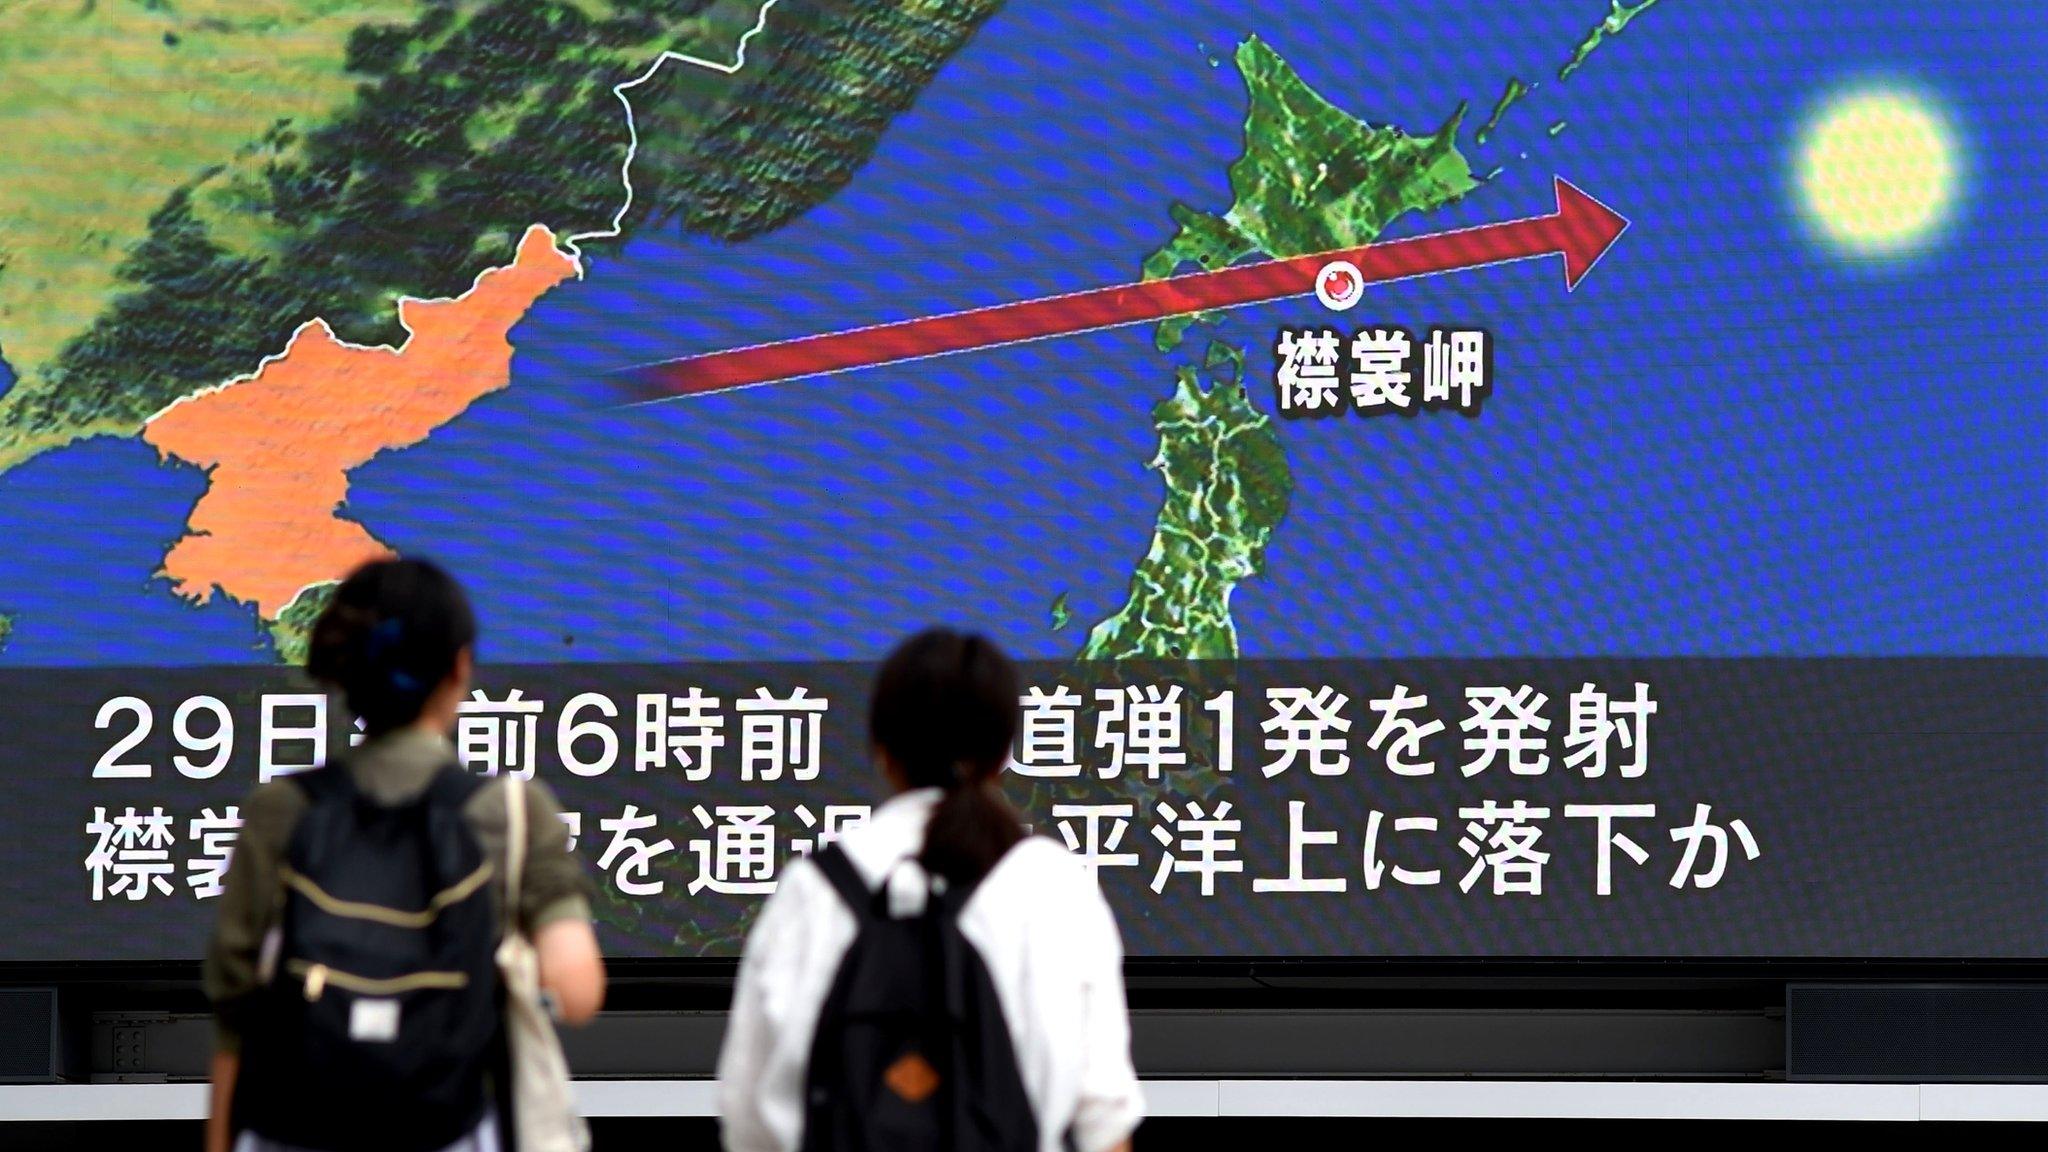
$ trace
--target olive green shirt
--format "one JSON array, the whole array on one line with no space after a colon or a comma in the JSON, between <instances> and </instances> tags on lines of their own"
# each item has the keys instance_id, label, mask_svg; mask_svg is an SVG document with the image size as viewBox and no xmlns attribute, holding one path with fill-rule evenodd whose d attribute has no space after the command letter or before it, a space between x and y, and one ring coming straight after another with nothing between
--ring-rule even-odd
<instances>
[{"instance_id":1,"label":"olive green shirt","mask_svg":"<svg viewBox=\"0 0 2048 1152\"><path fill-rule=\"evenodd\" d=\"M220 1050L239 1051L240 1035L232 1020L261 986L260 953L283 905L279 869L295 826L309 803L304 791L288 777L259 786L242 805L243 824L220 898L218 923L204 964L204 988L215 1006ZM520 929L529 936L556 920L590 918L589 881L580 863L571 855L558 801L542 783L530 780L527 786L527 846L517 914ZM410 728L384 735L350 752L343 763L359 791L379 804L400 805L418 798L441 768L458 760L454 748L444 736ZM507 818L503 780L494 778L472 796L462 812L492 868L491 899L499 923L504 922Z\"/></svg>"}]
</instances>

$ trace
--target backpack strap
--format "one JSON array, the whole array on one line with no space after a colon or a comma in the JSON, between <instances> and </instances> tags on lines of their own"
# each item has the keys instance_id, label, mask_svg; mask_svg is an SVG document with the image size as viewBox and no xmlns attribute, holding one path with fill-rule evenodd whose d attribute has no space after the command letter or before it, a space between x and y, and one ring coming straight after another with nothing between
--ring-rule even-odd
<instances>
[{"instance_id":1,"label":"backpack strap","mask_svg":"<svg viewBox=\"0 0 2048 1152\"><path fill-rule=\"evenodd\" d=\"M423 802L440 804L452 809L459 809L485 785L486 781L464 768L460 762L451 760L440 768L420 797Z\"/></svg>"},{"instance_id":2,"label":"backpack strap","mask_svg":"<svg viewBox=\"0 0 2048 1152\"><path fill-rule=\"evenodd\" d=\"M876 896L868 887L844 851L835 844L812 854L811 858L858 920L864 922L873 916Z\"/></svg>"},{"instance_id":3,"label":"backpack strap","mask_svg":"<svg viewBox=\"0 0 2048 1152\"><path fill-rule=\"evenodd\" d=\"M301 790L312 804L361 795L346 759L337 757L322 766L283 777ZM485 782L466 770L457 761L451 761L439 769L414 803L436 803L459 809Z\"/></svg>"},{"instance_id":4,"label":"backpack strap","mask_svg":"<svg viewBox=\"0 0 2048 1152\"><path fill-rule=\"evenodd\" d=\"M356 792L352 776L344 760L337 758L324 765L283 777L302 792L310 804L316 805L328 800L351 796Z\"/></svg>"}]
</instances>

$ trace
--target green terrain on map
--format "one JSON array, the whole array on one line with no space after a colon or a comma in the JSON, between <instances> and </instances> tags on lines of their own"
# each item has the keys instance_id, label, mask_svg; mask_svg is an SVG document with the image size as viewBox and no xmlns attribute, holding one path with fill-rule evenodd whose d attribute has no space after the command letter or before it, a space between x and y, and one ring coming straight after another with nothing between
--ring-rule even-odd
<instances>
[{"instance_id":1,"label":"green terrain on map","mask_svg":"<svg viewBox=\"0 0 2048 1152\"><path fill-rule=\"evenodd\" d=\"M1487 118L1473 135L1476 144L1485 144L1500 125L1508 110L1532 93L1538 85L1526 82L1512 76L1507 82L1502 93L1495 103Z\"/></svg>"},{"instance_id":2,"label":"green terrain on map","mask_svg":"<svg viewBox=\"0 0 2048 1152\"><path fill-rule=\"evenodd\" d=\"M613 86L643 72L667 49L729 57L760 0L689 3L509 2L403 6L312 1L217 5L14 7L0 29L0 113L28 134L24 154L65 157L64 139L107 137L91 154L117 172L112 181L56 165L0 200L0 250L8 255L0 338L19 381L0 402L0 469L87 434L129 435L171 400L249 371L307 319L321 316L348 341L402 343L395 307L398 297L459 295L483 269L509 263L518 237L536 221L563 235L606 231L625 200L620 176L629 134ZM663 135L635 160L636 205L623 231L678 215L692 226L732 237L773 226L837 191L887 121L996 5L951 4L941 19L913 4L860 6L781 0L757 67L736 76L672 66L639 93ZM787 145L810 157L801 181L779 172L773 195L755 196L755 168L776 166L777 149L741 155L758 108L771 109ZM84 84L61 100L52 86L81 60L107 57L113 37L121 61L145 60L149 83ZM115 199L91 220L64 215L72 188ZM180 116L198 95L233 115ZM191 131L166 138L157 124L189 121Z\"/></svg>"},{"instance_id":3,"label":"green terrain on map","mask_svg":"<svg viewBox=\"0 0 2048 1152\"><path fill-rule=\"evenodd\" d=\"M325 610L339 584L331 582L312 586L302 591L268 626L272 642L279 659L286 664L296 666L303 665L307 657L309 640L314 625Z\"/></svg>"},{"instance_id":4,"label":"green terrain on map","mask_svg":"<svg viewBox=\"0 0 2048 1152\"><path fill-rule=\"evenodd\" d=\"M1187 267L1219 268L1255 253L1281 258L1370 243L1395 217L1452 202L1478 186L1455 140L1465 109L1461 104L1433 134L1417 136L1355 118L1316 94L1270 46L1254 36L1239 47L1234 58L1249 97L1242 153L1227 171L1235 202L1220 216L1175 203L1170 209L1180 231L1142 262L1144 279L1166 278ZM1229 602L1236 585L1260 572L1268 542L1287 510L1294 482L1270 419L1251 404L1243 386L1243 351L1212 344L1199 363L1177 367L1175 393L1153 411L1161 447L1149 466L1160 473L1167 490L1148 550L1133 576L1128 600L1120 611L1095 625L1080 656L1086 660L1235 658L1240 650ZM1178 350L1194 316L1162 322L1155 339L1162 353Z\"/></svg>"},{"instance_id":5,"label":"green terrain on map","mask_svg":"<svg viewBox=\"0 0 2048 1152\"><path fill-rule=\"evenodd\" d=\"M518 237L538 222L602 255L641 229L667 223L730 240L774 228L835 194L872 152L878 137L999 2L838 4L829 0L776 0L747 66L734 74L671 62L631 93L644 144L634 159L631 211L621 175L631 135L615 86L645 74L668 50L730 60L765 0L463 0L431 4L373 0L184 0L180 3L0 4L0 127L33 163L0 182L0 350L17 380L0 400L0 472L87 436L133 436L169 402L251 372L316 316L350 342L400 345L399 298L458 296L485 269L510 263ZM273 640L288 650L303 629L285 620Z\"/></svg>"},{"instance_id":6,"label":"green terrain on map","mask_svg":"<svg viewBox=\"0 0 2048 1152\"><path fill-rule=\"evenodd\" d=\"M1557 72L1560 81L1569 79L1608 38L1622 33L1629 23L1655 5L1660 0L1642 0L1632 5L1620 0L1610 0L1610 10L1607 16L1590 30L1574 47L1570 56Z\"/></svg>"}]
</instances>

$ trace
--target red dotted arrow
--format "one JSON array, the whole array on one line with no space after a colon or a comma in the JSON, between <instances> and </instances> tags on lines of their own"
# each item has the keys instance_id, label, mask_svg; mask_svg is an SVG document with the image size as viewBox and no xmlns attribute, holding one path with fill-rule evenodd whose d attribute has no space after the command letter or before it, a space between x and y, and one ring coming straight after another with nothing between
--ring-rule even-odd
<instances>
[{"instance_id":1,"label":"red dotted arrow","mask_svg":"<svg viewBox=\"0 0 2048 1152\"><path fill-rule=\"evenodd\" d=\"M1346 260L1358 267L1366 285L1555 254L1563 255L1566 289L1573 289L1629 225L1626 219L1560 177L1554 179L1558 210L1549 214L1352 248L1097 289L697 355L632 369L621 374L631 399L641 401L708 393L1138 323L1310 294L1320 269L1333 260Z\"/></svg>"}]
</instances>

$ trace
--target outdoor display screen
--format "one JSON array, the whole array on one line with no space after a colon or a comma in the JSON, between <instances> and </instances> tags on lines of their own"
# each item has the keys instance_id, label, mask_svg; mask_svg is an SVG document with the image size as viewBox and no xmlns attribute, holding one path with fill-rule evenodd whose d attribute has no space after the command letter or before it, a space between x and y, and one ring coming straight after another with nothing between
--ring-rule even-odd
<instances>
[{"instance_id":1,"label":"outdoor display screen","mask_svg":"<svg viewBox=\"0 0 2048 1152\"><path fill-rule=\"evenodd\" d=\"M935 622L982 631L1025 663L1024 723L1007 786L1036 832L1062 839L1097 872L1135 957L2023 958L2048 948L2048 356L2048 231L2039 214L2048 21L2017 6L1622 1L1117 4L791 0L218 3L13 5L0 13L0 912L0 961L195 958L248 789L344 750L355 728L292 667L336 580L373 556L429 556L466 583L482 621L479 688L456 735L472 770L534 772L562 797L615 954L729 957L778 874L883 799L864 733L872 664L903 635Z\"/></svg>"}]
</instances>

